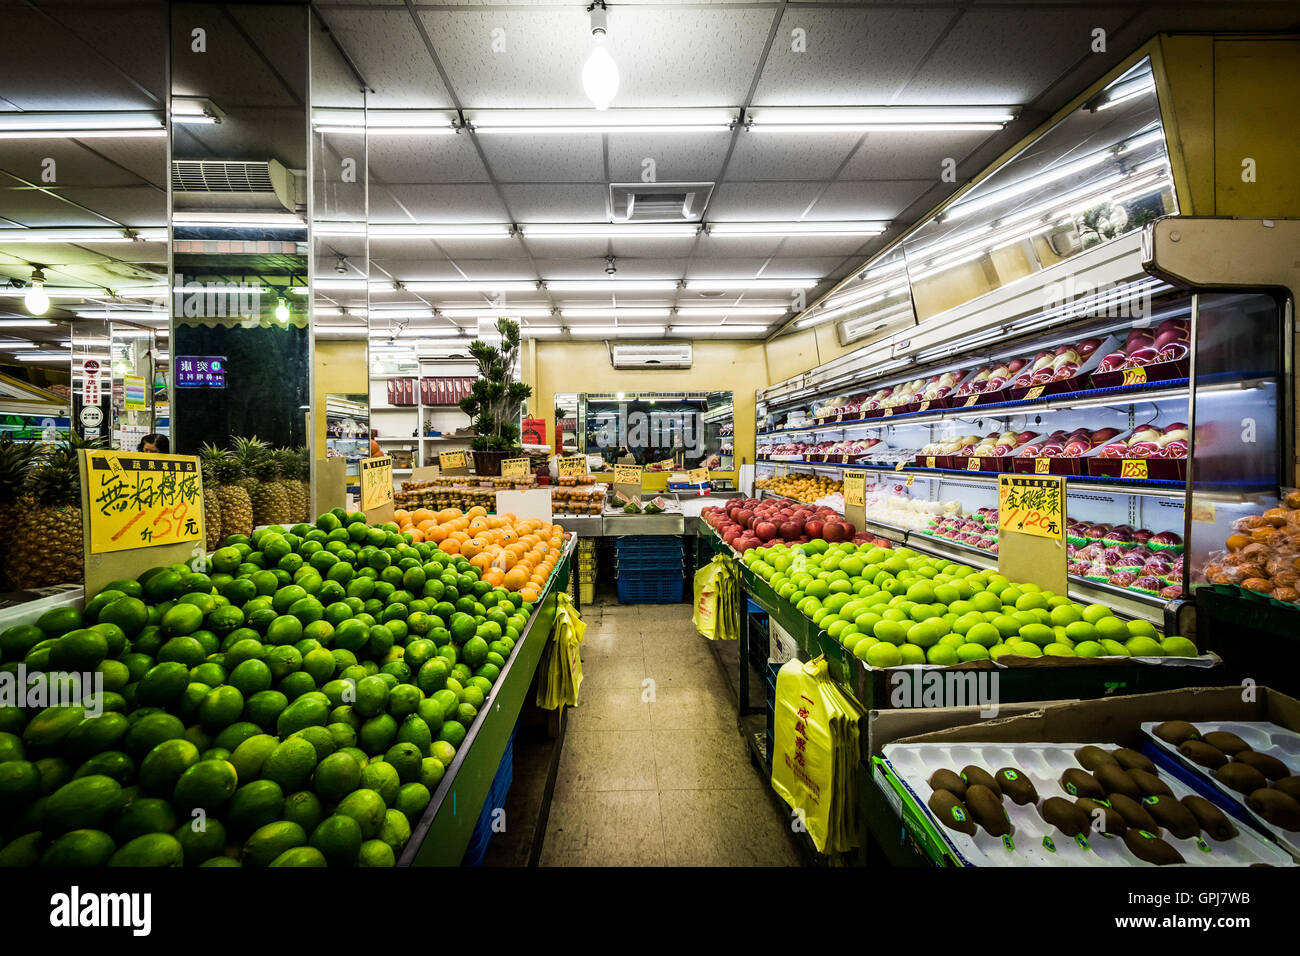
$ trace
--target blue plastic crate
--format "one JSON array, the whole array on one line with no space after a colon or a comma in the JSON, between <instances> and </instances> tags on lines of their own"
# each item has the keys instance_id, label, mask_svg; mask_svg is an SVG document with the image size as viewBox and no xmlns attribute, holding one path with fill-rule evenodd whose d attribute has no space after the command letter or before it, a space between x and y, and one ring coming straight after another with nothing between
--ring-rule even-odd
<instances>
[{"instance_id":1,"label":"blue plastic crate","mask_svg":"<svg viewBox=\"0 0 1300 956\"><path fill-rule=\"evenodd\" d=\"M624 536L616 538L616 551L621 556L627 554L669 553L682 554L683 550L682 538L676 536L662 535L638 535L634 536Z\"/></svg>"},{"instance_id":2,"label":"blue plastic crate","mask_svg":"<svg viewBox=\"0 0 1300 956\"><path fill-rule=\"evenodd\" d=\"M684 589L683 576L679 573L675 574L647 573L641 572L634 575L620 575L617 582L619 603L679 603L683 601Z\"/></svg>"},{"instance_id":3,"label":"blue plastic crate","mask_svg":"<svg viewBox=\"0 0 1300 956\"><path fill-rule=\"evenodd\" d=\"M496 775L490 787L478 820L468 842L462 865L476 867L482 864L494 832L492 828L492 816L495 809L504 807L508 793L513 781L513 746L518 727L517 723L507 743Z\"/></svg>"},{"instance_id":4,"label":"blue plastic crate","mask_svg":"<svg viewBox=\"0 0 1300 956\"><path fill-rule=\"evenodd\" d=\"M619 555L615 564L616 570L628 569L632 571L651 570L674 570L680 573L684 566L682 557L678 555L666 554L662 555Z\"/></svg>"}]
</instances>

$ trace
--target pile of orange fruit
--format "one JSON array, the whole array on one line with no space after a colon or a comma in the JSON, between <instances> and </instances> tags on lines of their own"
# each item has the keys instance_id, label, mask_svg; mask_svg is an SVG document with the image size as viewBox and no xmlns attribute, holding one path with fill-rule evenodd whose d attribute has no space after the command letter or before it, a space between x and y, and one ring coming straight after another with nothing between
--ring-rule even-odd
<instances>
[{"instance_id":1,"label":"pile of orange fruit","mask_svg":"<svg viewBox=\"0 0 1300 956\"><path fill-rule=\"evenodd\" d=\"M397 510L394 516L401 532L410 534L413 541L434 543L446 554L463 556L480 571L480 578L493 586L517 592L527 601L536 601L561 557L564 544L564 530L559 524L547 524L536 518L520 519L510 513L490 514L480 505L463 512L455 507L436 511L422 508L411 511Z\"/></svg>"}]
</instances>

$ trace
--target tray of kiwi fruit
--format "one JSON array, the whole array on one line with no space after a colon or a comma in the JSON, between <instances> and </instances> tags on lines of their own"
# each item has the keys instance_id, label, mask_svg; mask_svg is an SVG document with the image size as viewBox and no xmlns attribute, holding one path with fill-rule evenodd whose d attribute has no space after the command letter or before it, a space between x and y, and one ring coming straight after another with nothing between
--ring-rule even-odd
<instances>
[{"instance_id":1,"label":"tray of kiwi fruit","mask_svg":"<svg viewBox=\"0 0 1300 956\"><path fill-rule=\"evenodd\" d=\"M1152 760L1138 751L1110 744L1032 743L892 744L883 748L886 768L905 786L917 807L922 808L962 864L980 866L1126 866L1171 865L1208 866L1295 865L1289 853L1252 829L1238 826L1216 806L1170 774L1161 774Z\"/></svg>"},{"instance_id":2,"label":"tray of kiwi fruit","mask_svg":"<svg viewBox=\"0 0 1300 956\"><path fill-rule=\"evenodd\" d=\"M1244 817L1253 820L1300 860L1300 734L1268 721L1196 721L1174 720L1143 723L1142 728L1155 742L1184 766L1209 779L1215 787L1239 807Z\"/></svg>"}]
</instances>

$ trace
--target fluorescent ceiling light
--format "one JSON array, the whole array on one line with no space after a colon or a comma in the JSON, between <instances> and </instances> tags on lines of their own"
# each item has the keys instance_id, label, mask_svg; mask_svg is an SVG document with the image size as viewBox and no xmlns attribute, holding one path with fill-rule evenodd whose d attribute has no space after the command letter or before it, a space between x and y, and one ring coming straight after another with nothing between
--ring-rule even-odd
<instances>
[{"instance_id":1,"label":"fluorescent ceiling light","mask_svg":"<svg viewBox=\"0 0 1300 956\"><path fill-rule=\"evenodd\" d=\"M166 130L159 114L151 111L41 112L13 111L0 113L0 139L39 139L43 138L72 139L114 137L165 137Z\"/></svg>"},{"instance_id":2,"label":"fluorescent ceiling light","mask_svg":"<svg viewBox=\"0 0 1300 956\"><path fill-rule=\"evenodd\" d=\"M467 292L488 294L500 292L522 291L537 292L538 283L534 280L417 280L401 282L402 288L412 292L429 292L434 293ZM393 290L393 285L390 281L371 284L372 291Z\"/></svg>"},{"instance_id":3,"label":"fluorescent ceiling light","mask_svg":"<svg viewBox=\"0 0 1300 956\"><path fill-rule=\"evenodd\" d=\"M601 280L545 280L543 284L546 290L552 292L608 292L614 294L620 294L625 292L674 291L678 289L680 279L659 279L649 280L627 279L622 280L610 278Z\"/></svg>"},{"instance_id":4,"label":"fluorescent ceiling light","mask_svg":"<svg viewBox=\"0 0 1300 956\"><path fill-rule=\"evenodd\" d=\"M307 224L294 213L280 213L259 212L239 213L199 212L173 212L171 219L174 226L206 227L228 227L305 229Z\"/></svg>"},{"instance_id":5,"label":"fluorescent ceiling light","mask_svg":"<svg viewBox=\"0 0 1300 956\"><path fill-rule=\"evenodd\" d=\"M170 116L173 124L213 125L221 123L226 115L207 97L191 96L172 96L170 108Z\"/></svg>"},{"instance_id":6,"label":"fluorescent ceiling light","mask_svg":"<svg viewBox=\"0 0 1300 956\"><path fill-rule=\"evenodd\" d=\"M789 237L812 236L874 236L882 234L888 226L888 222L876 221L809 221L805 222L710 222L706 229L710 237Z\"/></svg>"},{"instance_id":7,"label":"fluorescent ceiling light","mask_svg":"<svg viewBox=\"0 0 1300 956\"><path fill-rule=\"evenodd\" d=\"M497 109L465 110L464 114L471 128L478 134L537 134L634 133L661 132L666 133L727 132L736 120L736 111L729 109L697 108L665 109L637 109L577 110L553 109Z\"/></svg>"},{"instance_id":8,"label":"fluorescent ceiling light","mask_svg":"<svg viewBox=\"0 0 1300 956\"><path fill-rule=\"evenodd\" d=\"M714 291L737 290L805 290L813 287L823 280L819 278L790 278L778 279L774 278L738 279L711 278L713 279L687 279L685 286L686 290Z\"/></svg>"},{"instance_id":9,"label":"fluorescent ceiling light","mask_svg":"<svg viewBox=\"0 0 1300 956\"><path fill-rule=\"evenodd\" d=\"M362 291L370 288L370 284L365 278L340 278L312 277L312 284L318 291L341 290L353 290Z\"/></svg>"},{"instance_id":10,"label":"fluorescent ceiling light","mask_svg":"<svg viewBox=\"0 0 1300 956\"><path fill-rule=\"evenodd\" d=\"M677 318L706 317L745 316L770 316L775 317L784 315L790 311L786 306L735 306L701 307L697 306L679 307L676 311Z\"/></svg>"},{"instance_id":11,"label":"fluorescent ceiling light","mask_svg":"<svg viewBox=\"0 0 1300 956\"><path fill-rule=\"evenodd\" d=\"M665 326L569 326L568 331L574 335L607 335L612 336L631 335L638 336L661 335L665 332Z\"/></svg>"},{"instance_id":12,"label":"fluorescent ceiling light","mask_svg":"<svg viewBox=\"0 0 1300 956\"><path fill-rule=\"evenodd\" d=\"M670 327L669 331L674 334L702 335L751 334L763 333L769 330L771 326L746 324L738 324L736 325L674 325Z\"/></svg>"},{"instance_id":13,"label":"fluorescent ceiling light","mask_svg":"<svg viewBox=\"0 0 1300 956\"><path fill-rule=\"evenodd\" d=\"M142 320L166 318L170 313L166 310L137 310L125 309L111 309L76 311L75 315L79 318L98 319Z\"/></svg>"},{"instance_id":14,"label":"fluorescent ceiling light","mask_svg":"<svg viewBox=\"0 0 1300 956\"><path fill-rule=\"evenodd\" d=\"M81 227L68 228L0 229L0 244L19 243L125 243L137 241L167 241L167 231L165 227L134 230L122 227Z\"/></svg>"},{"instance_id":15,"label":"fluorescent ceiling light","mask_svg":"<svg viewBox=\"0 0 1300 956\"><path fill-rule=\"evenodd\" d=\"M518 226L524 238L687 238L696 236L701 229L698 223L640 223L618 224L594 223L534 223Z\"/></svg>"},{"instance_id":16,"label":"fluorescent ceiling light","mask_svg":"<svg viewBox=\"0 0 1300 956\"><path fill-rule=\"evenodd\" d=\"M1153 74L1148 73L1133 79L1113 84L1103 92L1101 101L1095 106L1095 111L1105 110L1127 100L1155 91L1155 83Z\"/></svg>"},{"instance_id":17,"label":"fluorescent ceiling light","mask_svg":"<svg viewBox=\"0 0 1300 956\"><path fill-rule=\"evenodd\" d=\"M426 110L381 109L350 110L346 109L319 109L312 112L312 123L314 131L322 133L358 133L365 132L384 135L455 135L457 131L455 124L457 115L452 111Z\"/></svg>"},{"instance_id":18,"label":"fluorescent ceiling light","mask_svg":"<svg viewBox=\"0 0 1300 956\"><path fill-rule=\"evenodd\" d=\"M1005 107L754 107L746 112L746 128L758 132L852 132L897 131L919 132L934 131L997 131L1015 118L1016 109Z\"/></svg>"},{"instance_id":19,"label":"fluorescent ceiling light","mask_svg":"<svg viewBox=\"0 0 1300 956\"><path fill-rule=\"evenodd\" d=\"M369 235L371 239L388 238L405 238L439 240L471 239L475 238L488 239L510 239L514 233L509 223L467 223L465 224L372 224L369 228Z\"/></svg>"},{"instance_id":20,"label":"fluorescent ceiling light","mask_svg":"<svg viewBox=\"0 0 1300 956\"><path fill-rule=\"evenodd\" d=\"M342 338L352 338L363 339L367 338L367 326L321 326L317 325L314 330L316 337L331 338L335 337Z\"/></svg>"},{"instance_id":21,"label":"fluorescent ceiling light","mask_svg":"<svg viewBox=\"0 0 1300 956\"><path fill-rule=\"evenodd\" d=\"M566 319L571 318L608 318L612 319L627 318L667 318L671 311L669 307L637 307L609 309L605 308L589 308L578 307L561 309L561 316Z\"/></svg>"},{"instance_id":22,"label":"fluorescent ceiling light","mask_svg":"<svg viewBox=\"0 0 1300 956\"><path fill-rule=\"evenodd\" d=\"M413 309L370 309L368 317L373 321L382 321L386 319L397 319L434 318L435 314L432 308L417 308Z\"/></svg>"},{"instance_id":23,"label":"fluorescent ceiling light","mask_svg":"<svg viewBox=\"0 0 1300 956\"><path fill-rule=\"evenodd\" d=\"M437 311L440 316L451 319L457 319L494 320L500 317L520 318L531 317L548 317L553 313L549 306L515 306L506 304L496 308L439 308Z\"/></svg>"},{"instance_id":24,"label":"fluorescent ceiling light","mask_svg":"<svg viewBox=\"0 0 1300 956\"><path fill-rule=\"evenodd\" d=\"M40 350L15 353L15 358L20 361L37 362L71 361L72 355L71 349L63 350Z\"/></svg>"},{"instance_id":25,"label":"fluorescent ceiling light","mask_svg":"<svg viewBox=\"0 0 1300 956\"><path fill-rule=\"evenodd\" d=\"M52 326L56 323L50 320L40 319L23 319L0 319L0 328L12 328L45 327Z\"/></svg>"}]
</instances>

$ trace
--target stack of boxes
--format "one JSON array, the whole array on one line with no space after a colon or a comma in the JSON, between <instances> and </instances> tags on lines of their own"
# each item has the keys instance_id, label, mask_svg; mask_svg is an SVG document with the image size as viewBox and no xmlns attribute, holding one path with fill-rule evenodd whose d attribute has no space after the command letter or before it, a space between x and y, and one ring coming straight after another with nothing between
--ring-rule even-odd
<instances>
[{"instance_id":1,"label":"stack of boxes","mask_svg":"<svg viewBox=\"0 0 1300 956\"><path fill-rule=\"evenodd\" d=\"M593 603L597 571L596 538L580 538L578 544L578 572L576 576L582 605Z\"/></svg>"}]
</instances>

